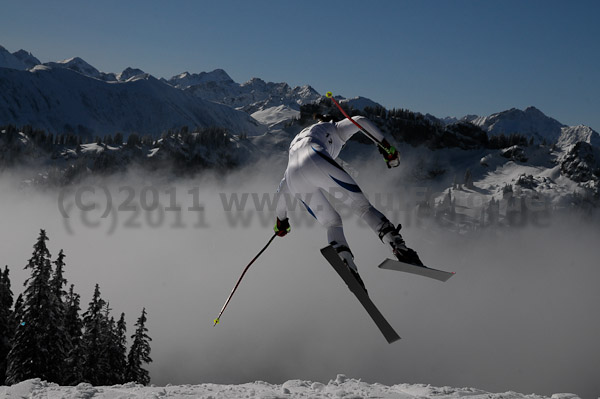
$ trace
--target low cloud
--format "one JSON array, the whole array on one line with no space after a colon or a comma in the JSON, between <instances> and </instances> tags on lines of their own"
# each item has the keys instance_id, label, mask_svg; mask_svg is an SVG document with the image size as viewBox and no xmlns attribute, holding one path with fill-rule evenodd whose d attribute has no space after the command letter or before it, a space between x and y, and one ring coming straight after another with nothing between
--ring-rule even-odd
<instances>
[{"instance_id":1,"label":"low cloud","mask_svg":"<svg viewBox=\"0 0 600 399\"><path fill-rule=\"evenodd\" d=\"M271 237L272 213L254 209L253 192L261 201L263 193L274 193L284 166L261 165L258 170L237 172L226 177L209 175L192 180L152 179L134 174L115 179L88 181L76 204L77 186L67 191L16 188L21 178L4 174L0 183L1 262L10 268L14 291L18 293L28 273L23 270L40 228L46 229L50 239L48 246L54 258L62 248L67 256L66 276L82 296L82 308L86 308L96 282L115 312L125 311L130 331L142 307L146 306L154 362L149 366L154 384L236 383L264 380L275 383L298 378L327 382L339 372L371 382L471 386L491 391L515 391L548 394L568 391L590 398L600 392L596 372L600 367L600 323L596 316L600 295L597 289L600 229L581 221L555 219L546 228L496 229L461 236L400 211L389 216L405 225L402 234L426 264L458 273L446 284L375 267L390 253L375 235L352 215L345 219L348 239L371 297L403 339L389 346L362 308L318 251L326 244L325 231L300 208L292 216L292 233L276 240L249 271L217 327L212 324L243 268ZM386 181L371 178L382 171L362 169L357 180L367 193L388 192L401 196L407 192ZM226 212L223 201L247 192L250 209L243 212ZM105 218L107 198L105 188L112 196L112 207ZM84 215L80 205L87 207L93 204L98 206ZM128 205L136 205L138 210L127 210ZM154 197L161 204L154 208Z\"/></svg>"}]
</instances>

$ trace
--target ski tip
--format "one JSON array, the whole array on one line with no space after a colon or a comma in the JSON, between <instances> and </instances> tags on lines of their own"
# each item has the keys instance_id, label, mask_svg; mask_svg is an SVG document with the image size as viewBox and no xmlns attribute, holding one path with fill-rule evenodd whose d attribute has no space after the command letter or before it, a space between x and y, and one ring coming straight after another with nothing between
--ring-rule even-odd
<instances>
[{"instance_id":1,"label":"ski tip","mask_svg":"<svg viewBox=\"0 0 600 399\"><path fill-rule=\"evenodd\" d=\"M329 91L326 93L326 97L328 98L332 98L333 95L331 91Z\"/></svg>"},{"instance_id":2,"label":"ski tip","mask_svg":"<svg viewBox=\"0 0 600 399\"><path fill-rule=\"evenodd\" d=\"M391 338L387 340L388 342L388 344L392 344L402 339L401 338L400 336L396 336L396 337Z\"/></svg>"}]
</instances>

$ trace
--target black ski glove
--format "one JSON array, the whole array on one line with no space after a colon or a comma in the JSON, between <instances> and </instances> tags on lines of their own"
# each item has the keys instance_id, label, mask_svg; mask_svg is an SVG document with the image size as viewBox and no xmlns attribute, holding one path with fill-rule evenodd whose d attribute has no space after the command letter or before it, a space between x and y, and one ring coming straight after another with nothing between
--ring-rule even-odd
<instances>
[{"instance_id":1,"label":"black ski glove","mask_svg":"<svg viewBox=\"0 0 600 399\"><path fill-rule=\"evenodd\" d=\"M274 231L276 235L282 237L289 233L291 229L288 218L285 218L283 221L278 218L277 217L276 223L274 227Z\"/></svg>"},{"instance_id":2,"label":"black ski glove","mask_svg":"<svg viewBox=\"0 0 600 399\"><path fill-rule=\"evenodd\" d=\"M388 168L396 167L400 165L399 155L398 151L392 146L387 143L383 143L386 147L385 149L380 144L378 147L379 151L383 156L385 161Z\"/></svg>"}]
</instances>

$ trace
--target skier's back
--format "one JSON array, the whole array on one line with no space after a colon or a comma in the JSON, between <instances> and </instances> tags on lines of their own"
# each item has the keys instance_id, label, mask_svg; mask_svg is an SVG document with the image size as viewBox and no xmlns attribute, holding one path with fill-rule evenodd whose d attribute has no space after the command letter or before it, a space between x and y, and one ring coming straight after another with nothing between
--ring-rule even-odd
<instances>
[{"instance_id":1,"label":"skier's back","mask_svg":"<svg viewBox=\"0 0 600 399\"><path fill-rule=\"evenodd\" d=\"M280 195L277 210L277 220L274 229L278 236L285 236L290 228L287 212L285 196L291 194L303 203L309 213L317 219L327 230L327 240L336 250L358 280L362 283L351 252L343 231L342 220L325 195L325 192L330 193L347 205L373 229L384 243L388 244L396 257L401 261L418 265L422 265L415 251L407 248L399 232L401 226L396 227L380 212L371 205L353 178L338 164L334 160L339 154L345 143L359 130L352 120L346 119L335 123L332 118L317 114L315 117L319 122L302 130L293 140L289 148L289 159L287 168L278 190ZM380 150L389 168L399 166L398 152L390 145L376 126L366 118L359 116L351 118L363 127L381 143Z\"/></svg>"}]
</instances>

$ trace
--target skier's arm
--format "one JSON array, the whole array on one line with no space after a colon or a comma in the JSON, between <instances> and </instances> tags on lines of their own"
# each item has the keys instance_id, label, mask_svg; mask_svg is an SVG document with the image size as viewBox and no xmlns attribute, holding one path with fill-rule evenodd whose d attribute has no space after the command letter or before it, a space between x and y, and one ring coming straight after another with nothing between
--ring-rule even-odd
<instances>
[{"instance_id":1,"label":"skier's arm","mask_svg":"<svg viewBox=\"0 0 600 399\"><path fill-rule=\"evenodd\" d=\"M383 135L376 125L367 118L362 116L355 116L351 118L361 126L367 131L376 139L380 142L383 142L385 139ZM353 122L346 118L335 125L337 125L338 133L344 142L350 139L351 136L360 131L360 130Z\"/></svg>"},{"instance_id":2,"label":"skier's arm","mask_svg":"<svg viewBox=\"0 0 600 399\"><path fill-rule=\"evenodd\" d=\"M367 118L362 116L355 116L351 118L368 132L379 142L378 148L385 160L388 168L399 166L399 156L398 152L384 137L380 130L376 126L376 125ZM337 123L338 133L344 142L350 139L351 136L360 131L357 126L348 119L345 119Z\"/></svg>"}]
</instances>

